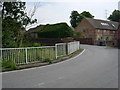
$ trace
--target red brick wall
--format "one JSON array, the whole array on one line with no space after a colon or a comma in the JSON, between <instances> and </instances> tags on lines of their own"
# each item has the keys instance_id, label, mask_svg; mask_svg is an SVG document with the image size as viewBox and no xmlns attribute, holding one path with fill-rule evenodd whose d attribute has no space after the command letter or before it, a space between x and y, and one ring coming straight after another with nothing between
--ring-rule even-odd
<instances>
[{"instance_id":1,"label":"red brick wall","mask_svg":"<svg viewBox=\"0 0 120 90\"><path fill-rule=\"evenodd\" d=\"M93 26L85 19L83 19L79 25L77 27L75 31L80 32L82 32L85 36L85 38L93 38L94 40L95 36L95 31Z\"/></svg>"},{"instance_id":2,"label":"red brick wall","mask_svg":"<svg viewBox=\"0 0 120 90\"><path fill-rule=\"evenodd\" d=\"M119 24L116 34L115 32L115 41L114 42L116 43L116 47L117 45L120 49L120 21Z\"/></svg>"},{"instance_id":3,"label":"red brick wall","mask_svg":"<svg viewBox=\"0 0 120 90\"><path fill-rule=\"evenodd\" d=\"M108 41L113 41L115 37L115 32L113 32L113 30L106 30L106 32L103 32L105 31L101 29L99 33L97 28L96 30L91 24L90 24L88 20L84 19L83 19L76 29L77 32L81 32L86 36L83 38L92 38L92 39L95 45L96 43L96 39L97 41L99 37L103 37L101 38L103 41L107 40L108 37ZM114 31L115 31L116 30L114 30ZM119 36L120 38L120 35Z\"/></svg>"},{"instance_id":4,"label":"red brick wall","mask_svg":"<svg viewBox=\"0 0 120 90\"><path fill-rule=\"evenodd\" d=\"M29 40L36 43L36 42L44 45L55 45L57 43L64 43L73 42L75 40L72 38L68 39L58 38L39 38L37 39L33 38L29 38Z\"/></svg>"},{"instance_id":5,"label":"red brick wall","mask_svg":"<svg viewBox=\"0 0 120 90\"><path fill-rule=\"evenodd\" d=\"M113 40L115 37L114 38L115 34L115 30L106 30L106 32L103 31L105 30L97 29L95 31L96 36L96 40L98 40L98 37L102 37L103 41L104 39L105 41L107 36L110 40ZM99 32L97 31L100 30Z\"/></svg>"},{"instance_id":6,"label":"red brick wall","mask_svg":"<svg viewBox=\"0 0 120 90\"><path fill-rule=\"evenodd\" d=\"M93 39L91 38L74 38L74 40L79 41L80 41L80 44L86 44L93 45L94 43Z\"/></svg>"}]
</instances>

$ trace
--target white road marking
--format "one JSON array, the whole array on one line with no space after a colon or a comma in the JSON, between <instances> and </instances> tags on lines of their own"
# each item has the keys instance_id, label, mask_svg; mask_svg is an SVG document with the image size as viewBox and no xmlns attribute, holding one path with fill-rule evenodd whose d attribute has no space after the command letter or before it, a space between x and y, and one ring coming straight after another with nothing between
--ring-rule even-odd
<instances>
[{"instance_id":1,"label":"white road marking","mask_svg":"<svg viewBox=\"0 0 120 90\"><path fill-rule=\"evenodd\" d=\"M43 82L41 83L36 84L38 85L34 85L34 87L45 88L43 85L46 83Z\"/></svg>"},{"instance_id":2,"label":"white road marking","mask_svg":"<svg viewBox=\"0 0 120 90\"><path fill-rule=\"evenodd\" d=\"M80 54L67 60L56 63L52 64L39 67L27 68L28 69L18 70L5 72L0 73L0 74L4 74L8 73L17 72L29 70L32 70L38 68L43 68L55 65L60 64L66 62L67 62L78 57L84 53L86 49L84 49Z\"/></svg>"}]
</instances>

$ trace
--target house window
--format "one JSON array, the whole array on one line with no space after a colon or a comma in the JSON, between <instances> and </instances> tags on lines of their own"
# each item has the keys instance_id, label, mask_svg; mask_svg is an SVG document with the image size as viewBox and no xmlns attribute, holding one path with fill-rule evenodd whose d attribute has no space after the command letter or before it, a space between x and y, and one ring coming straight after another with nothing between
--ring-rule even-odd
<instances>
[{"instance_id":1,"label":"house window","mask_svg":"<svg viewBox=\"0 0 120 90\"><path fill-rule=\"evenodd\" d=\"M115 31L112 32L115 33Z\"/></svg>"},{"instance_id":2,"label":"house window","mask_svg":"<svg viewBox=\"0 0 120 90\"><path fill-rule=\"evenodd\" d=\"M84 34L86 31L84 28L83 30Z\"/></svg>"},{"instance_id":3,"label":"house window","mask_svg":"<svg viewBox=\"0 0 120 90\"><path fill-rule=\"evenodd\" d=\"M109 37L106 37L106 41L110 40L109 39Z\"/></svg>"},{"instance_id":4,"label":"house window","mask_svg":"<svg viewBox=\"0 0 120 90\"><path fill-rule=\"evenodd\" d=\"M106 31L107 30L104 30L104 34Z\"/></svg>"},{"instance_id":5,"label":"house window","mask_svg":"<svg viewBox=\"0 0 120 90\"><path fill-rule=\"evenodd\" d=\"M116 25L112 24L113 27L116 27L114 26Z\"/></svg>"},{"instance_id":6,"label":"house window","mask_svg":"<svg viewBox=\"0 0 120 90\"><path fill-rule=\"evenodd\" d=\"M100 29L98 29L98 32L100 32Z\"/></svg>"}]
</instances>

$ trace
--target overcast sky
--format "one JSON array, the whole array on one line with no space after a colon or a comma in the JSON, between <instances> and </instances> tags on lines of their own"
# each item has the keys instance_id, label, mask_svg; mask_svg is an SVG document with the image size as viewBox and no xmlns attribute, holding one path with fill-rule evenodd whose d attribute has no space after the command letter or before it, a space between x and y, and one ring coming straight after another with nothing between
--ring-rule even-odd
<instances>
[{"instance_id":1,"label":"overcast sky","mask_svg":"<svg viewBox=\"0 0 120 90\"><path fill-rule=\"evenodd\" d=\"M27 9L26 10L29 16L30 14L30 13L33 9L34 5L38 6L37 7L35 14L33 18L36 18L38 21L38 23L34 25L31 26L32 27L34 27L41 24L53 24L63 22L69 23L67 24L70 25L70 18L69 18L71 14L71 11L75 10L79 12L80 13L84 11L88 11L93 15L95 19L101 19L106 20L106 14L107 12L107 17L116 9L118 9L118 1L120 0L34 0L34 3L33 0L23 0L21 1L25 1L27 2L26 5ZM30 28L30 25L29 27Z\"/></svg>"}]
</instances>

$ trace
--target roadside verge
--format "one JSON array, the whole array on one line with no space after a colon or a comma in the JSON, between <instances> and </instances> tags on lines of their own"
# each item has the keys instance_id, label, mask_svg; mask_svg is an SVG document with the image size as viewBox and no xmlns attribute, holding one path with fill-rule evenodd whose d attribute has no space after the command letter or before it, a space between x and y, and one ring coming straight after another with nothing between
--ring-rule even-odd
<instances>
[{"instance_id":1,"label":"roadside verge","mask_svg":"<svg viewBox=\"0 0 120 90\"><path fill-rule=\"evenodd\" d=\"M41 63L42 62L31 63L23 65L18 66L18 69L14 70L10 69L11 68L3 69L2 68L2 72L10 71L14 71L18 70L27 69L35 67L39 67L53 64L61 62L75 57L78 55L83 53L85 49L80 49L71 54L57 59L57 60L52 61L51 63L47 62Z\"/></svg>"}]
</instances>

